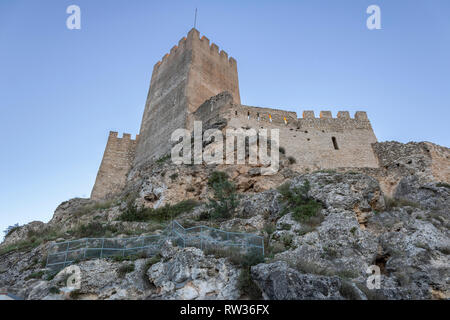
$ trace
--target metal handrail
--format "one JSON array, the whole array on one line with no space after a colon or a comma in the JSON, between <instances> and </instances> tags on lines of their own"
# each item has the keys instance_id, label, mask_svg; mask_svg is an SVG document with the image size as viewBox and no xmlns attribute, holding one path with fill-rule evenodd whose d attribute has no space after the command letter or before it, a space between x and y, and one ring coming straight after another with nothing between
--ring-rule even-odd
<instances>
[{"instance_id":1,"label":"metal handrail","mask_svg":"<svg viewBox=\"0 0 450 320\"><path fill-rule=\"evenodd\" d=\"M117 251L122 252L123 257L130 251L134 251L138 252L153 249L159 250L163 243L167 240L175 238L183 240L183 247L187 246L185 241L200 240L200 249L203 249L204 245L209 243L217 246L234 247L244 247L260 249L262 257L264 254L264 237L248 233L232 232L218 229L203 225L188 228L184 228L181 224L174 220L163 231L160 235L141 236L126 238L84 238L56 243L52 243L49 248L49 253L47 257L47 267L53 267L58 266L65 267L71 264L78 259L71 259L72 255L78 252L86 259L86 252L91 251L98 251L98 257L102 258L105 252ZM219 233L227 236L225 240L219 240L205 235L205 231L221 232ZM128 244L137 240L142 241L140 247L139 245L127 248ZM105 243L110 241L118 243L118 247L105 247ZM82 245L84 241L84 245L77 248L71 249L71 244L78 243ZM90 240L94 245L97 240L101 247L89 247ZM157 241L145 245L147 239L157 239ZM65 246L64 250L50 253L54 248L59 249ZM59 257L65 261L53 262L51 260ZM198 232L188 233L194 229L198 229ZM248 241L253 241L262 245L253 244ZM230 235L234 235L231 240ZM237 235L239 239L233 237Z\"/></svg>"}]
</instances>

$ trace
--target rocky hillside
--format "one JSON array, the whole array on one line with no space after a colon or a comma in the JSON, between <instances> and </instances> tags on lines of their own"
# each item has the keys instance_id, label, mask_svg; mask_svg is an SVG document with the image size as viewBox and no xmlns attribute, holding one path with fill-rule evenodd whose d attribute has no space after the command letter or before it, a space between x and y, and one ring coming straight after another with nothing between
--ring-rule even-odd
<instances>
[{"instance_id":1,"label":"rocky hillside","mask_svg":"<svg viewBox=\"0 0 450 320\"><path fill-rule=\"evenodd\" d=\"M233 166L175 166L164 158L130 173L124 193L98 203L88 199L73 199L60 204L49 223L35 222L10 230L0 248L0 288L5 287L9 292L26 299L331 299L448 299L450 295L450 215L450 149L427 143L400 144L396 142L374 144L380 165L380 169L350 168L312 172L294 172L290 160L282 156L279 174L261 177L259 167ZM249 232L264 236L266 256L238 255L222 250L203 251L193 247L181 248L167 242L156 256L137 255L123 258L85 260L74 263L79 271L79 289L69 289L73 266L56 273L45 268L48 249L51 242L88 237L120 237L159 234L173 217L184 226L208 225L225 230ZM368 266L379 266L381 273L380 289L367 289Z\"/></svg>"}]
</instances>

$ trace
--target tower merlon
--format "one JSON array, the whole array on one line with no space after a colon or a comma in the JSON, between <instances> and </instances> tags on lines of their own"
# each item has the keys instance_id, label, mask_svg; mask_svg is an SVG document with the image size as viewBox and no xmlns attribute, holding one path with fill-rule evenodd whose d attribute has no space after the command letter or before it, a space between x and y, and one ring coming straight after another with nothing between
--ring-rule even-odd
<instances>
[{"instance_id":1,"label":"tower merlon","mask_svg":"<svg viewBox=\"0 0 450 320\"><path fill-rule=\"evenodd\" d=\"M350 115L348 111L339 111L337 114L337 118L344 119L350 119Z\"/></svg>"},{"instance_id":2,"label":"tower merlon","mask_svg":"<svg viewBox=\"0 0 450 320\"><path fill-rule=\"evenodd\" d=\"M179 46L175 45L171 48L170 53L170 55L176 54L175 53L178 48L178 47Z\"/></svg>"},{"instance_id":3,"label":"tower merlon","mask_svg":"<svg viewBox=\"0 0 450 320\"><path fill-rule=\"evenodd\" d=\"M226 61L228 61L228 54L223 50L221 50L220 53L221 58L225 60Z\"/></svg>"},{"instance_id":4,"label":"tower merlon","mask_svg":"<svg viewBox=\"0 0 450 320\"><path fill-rule=\"evenodd\" d=\"M210 47L210 51L215 54L219 54L219 49L218 45L217 45L214 43L212 43Z\"/></svg>"},{"instance_id":5,"label":"tower merlon","mask_svg":"<svg viewBox=\"0 0 450 320\"><path fill-rule=\"evenodd\" d=\"M179 40L178 44L178 48L179 46L180 48L184 46L186 41L186 37L183 37L183 38Z\"/></svg>"},{"instance_id":6,"label":"tower merlon","mask_svg":"<svg viewBox=\"0 0 450 320\"><path fill-rule=\"evenodd\" d=\"M311 119L315 118L315 116L314 111L310 110L306 110L308 111L303 111L302 116L305 119Z\"/></svg>"},{"instance_id":7,"label":"tower merlon","mask_svg":"<svg viewBox=\"0 0 450 320\"><path fill-rule=\"evenodd\" d=\"M201 38L201 42L203 47L206 49L210 47L210 41L207 37L203 35Z\"/></svg>"},{"instance_id":8,"label":"tower merlon","mask_svg":"<svg viewBox=\"0 0 450 320\"><path fill-rule=\"evenodd\" d=\"M198 30L194 28L192 28L188 33L187 38L190 39L200 39L200 34Z\"/></svg>"},{"instance_id":9,"label":"tower merlon","mask_svg":"<svg viewBox=\"0 0 450 320\"><path fill-rule=\"evenodd\" d=\"M332 118L332 114L331 111L320 111L320 118Z\"/></svg>"},{"instance_id":10,"label":"tower merlon","mask_svg":"<svg viewBox=\"0 0 450 320\"><path fill-rule=\"evenodd\" d=\"M358 111L356 112L355 113L355 119L359 120L363 120L367 121L368 119L367 113L363 111Z\"/></svg>"}]
</instances>

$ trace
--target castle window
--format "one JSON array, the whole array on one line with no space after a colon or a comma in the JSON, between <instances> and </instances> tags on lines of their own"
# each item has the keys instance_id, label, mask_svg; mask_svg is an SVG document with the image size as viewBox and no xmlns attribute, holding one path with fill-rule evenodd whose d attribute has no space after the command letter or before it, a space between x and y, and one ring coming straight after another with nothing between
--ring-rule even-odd
<instances>
[{"instance_id":1,"label":"castle window","mask_svg":"<svg viewBox=\"0 0 450 320\"><path fill-rule=\"evenodd\" d=\"M334 137L332 137L332 139L333 145L335 150L339 150L339 149L336 138Z\"/></svg>"},{"instance_id":2,"label":"castle window","mask_svg":"<svg viewBox=\"0 0 450 320\"><path fill-rule=\"evenodd\" d=\"M238 115L237 111L236 109L235 113L236 117Z\"/></svg>"}]
</instances>

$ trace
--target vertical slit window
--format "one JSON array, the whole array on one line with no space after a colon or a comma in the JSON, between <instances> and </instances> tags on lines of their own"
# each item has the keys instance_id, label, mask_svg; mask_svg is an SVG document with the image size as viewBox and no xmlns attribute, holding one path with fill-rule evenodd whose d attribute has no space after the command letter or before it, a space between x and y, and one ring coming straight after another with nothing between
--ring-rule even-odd
<instances>
[{"instance_id":1,"label":"vertical slit window","mask_svg":"<svg viewBox=\"0 0 450 320\"><path fill-rule=\"evenodd\" d=\"M333 145L335 150L339 150L338 144L336 139L337 138L333 137L332 138Z\"/></svg>"}]
</instances>

